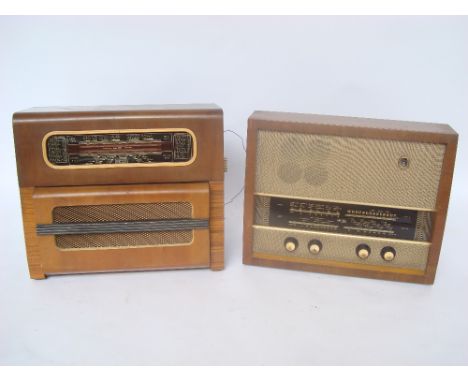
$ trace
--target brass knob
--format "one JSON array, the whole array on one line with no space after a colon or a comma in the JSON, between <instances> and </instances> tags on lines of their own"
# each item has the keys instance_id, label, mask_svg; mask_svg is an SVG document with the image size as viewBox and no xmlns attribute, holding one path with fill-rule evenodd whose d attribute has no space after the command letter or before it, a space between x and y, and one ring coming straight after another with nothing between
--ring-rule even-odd
<instances>
[{"instance_id":1,"label":"brass knob","mask_svg":"<svg viewBox=\"0 0 468 382\"><path fill-rule=\"evenodd\" d=\"M289 252L292 252L296 250L298 246L298 243L296 239L292 238L287 238L284 243L284 245L285 249Z\"/></svg>"},{"instance_id":2,"label":"brass knob","mask_svg":"<svg viewBox=\"0 0 468 382\"><path fill-rule=\"evenodd\" d=\"M394 260L396 253L395 249L392 247L384 247L381 252L381 256L384 260L389 262Z\"/></svg>"},{"instance_id":3,"label":"brass knob","mask_svg":"<svg viewBox=\"0 0 468 382\"><path fill-rule=\"evenodd\" d=\"M319 253L322 249L322 243L318 240L311 240L308 245L308 248L310 253L315 255Z\"/></svg>"},{"instance_id":4,"label":"brass knob","mask_svg":"<svg viewBox=\"0 0 468 382\"><path fill-rule=\"evenodd\" d=\"M370 255L371 251L369 246L365 244L361 244L356 247L356 253L359 258L363 260L367 259Z\"/></svg>"}]
</instances>

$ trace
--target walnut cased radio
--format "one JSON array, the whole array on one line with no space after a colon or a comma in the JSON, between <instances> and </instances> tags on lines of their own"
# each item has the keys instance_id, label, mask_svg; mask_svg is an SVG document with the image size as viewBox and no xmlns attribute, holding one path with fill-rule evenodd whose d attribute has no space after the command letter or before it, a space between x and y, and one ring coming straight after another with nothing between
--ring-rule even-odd
<instances>
[{"instance_id":1,"label":"walnut cased radio","mask_svg":"<svg viewBox=\"0 0 468 382\"><path fill-rule=\"evenodd\" d=\"M133 270L191 268L208 267L215 270L224 268L224 197L223 112L215 105L134 106L85 108L36 108L14 113L13 124L28 264L31 278L38 279L55 274Z\"/></svg>"},{"instance_id":2,"label":"walnut cased radio","mask_svg":"<svg viewBox=\"0 0 468 382\"><path fill-rule=\"evenodd\" d=\"M244 221L244 263L248 264L422 283L433 284L441 246L447 211L457 144L457 133L447 125L273 112L256 112L249 118L246 172Z\"/></svg>"}]
</instances>

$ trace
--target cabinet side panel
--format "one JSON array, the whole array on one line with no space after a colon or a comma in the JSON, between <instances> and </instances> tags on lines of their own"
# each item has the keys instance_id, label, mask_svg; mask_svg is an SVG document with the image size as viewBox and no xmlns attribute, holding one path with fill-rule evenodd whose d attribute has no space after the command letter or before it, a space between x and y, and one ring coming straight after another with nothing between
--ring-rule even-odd
<instances>
[{"instance_id":1,"label":"cabinet side panel","mask_svg":"<svg viewBox=\"0 0 468 382\"><path fill-rule=\"evenodd\" d=\"M210 236L211 266L211 270L222 270L224 267L224 182L210 182Z\"/></svg>"},{"instance_id":2,"label":"cabinet side panel","mask_svg":"<svg viewBox=\"0 0 468 382\"><path fill-rule=\"evenodd\" d=\"M34 188L31 187L27 188L21 188L20 190L24 231L28 264L31 279L44 279L45 275L43 271L42 262L37 243L37 238L35 230L36 226L35 215L32 195L33 197Z\"/></svg>"},{"instance_id":3,"label":"cabinet side panel","mask_svg":"<svg viewBox=\"0 0 468 382\"><path fill-rule=\"evenodd\" d=\"M257 131L253 121L250 117L248 123L245 175L244 202L244 214L243 237L243 264L253 264L253 257L252 238L253 234L254 192L256 154Z\"/></svg>"},{"instance_id":4,"label":"cabinet side panel","mask_svg":"<svg viewBox=\"0 0 468 382\"><path fill-rule=\"evenodd\" d=\"M450 195L455 162L458 138L456 135L447 145L446 154L444 158L443 170L439 186L437 202L437 213L433 228L432 243L426 270L426 283L432 284L434 282L438 263L443 239Z\"/></svg>"}]
</instances>

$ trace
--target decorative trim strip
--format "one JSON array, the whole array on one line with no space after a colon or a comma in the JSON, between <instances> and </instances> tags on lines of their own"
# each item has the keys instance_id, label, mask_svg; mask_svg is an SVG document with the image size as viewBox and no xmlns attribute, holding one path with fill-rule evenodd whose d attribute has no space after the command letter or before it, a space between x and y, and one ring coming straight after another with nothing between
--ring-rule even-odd
<instances>
[{"instance_id":1,"label":"decorative trim strip","mask_svg":"<svg viewBox=\"0 0 468 382\"><path fill-rule=\"evenodd\" d=\"M178 219L174 220L135 221L109 222L85 223L69 223L47 224L37 224L36 229L37 235L56 235L79 234L94 234L128 232L145 232L168 231L177 231L193 229L207 229L209 225L208 219Z\"/></svg>"}]
</instances>

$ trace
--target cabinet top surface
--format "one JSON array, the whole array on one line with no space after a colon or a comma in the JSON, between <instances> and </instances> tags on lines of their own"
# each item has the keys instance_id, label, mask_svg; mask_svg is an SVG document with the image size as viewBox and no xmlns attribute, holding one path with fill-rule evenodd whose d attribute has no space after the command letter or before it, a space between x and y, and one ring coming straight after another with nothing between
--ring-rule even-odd
<instances>
[{"instance_id":1,"label":"cabinet top surface","mask_svg":"<svg viewBox=\"0 0 468 382\"><path fill-rule=\"evenodd\" d=\"M211 114L222 115L222 109L215 104L170 104L166 105L132 105L110 106L72 106L36 107L23 110L14 113L13 118L15 120L42 119L66 117L87 117L117 115L202 115Z\"/></svg>"},{"instance_id":2,"label":"cabinet top surface","mask_svg":"<svg viewBox=\"0 0 468 382\"><path fill-rule=\"evenodd\" d=\"M419 132L454 135L458 135L448 124L419 122L364 118L324 115L268 111L255 111L250 117L250 121L254 122L258 121L278 123L282 123L320 125L340 127L363 128L371 128L387 130L396 130L410 132Z\"/></svg>"}]
</instances>

